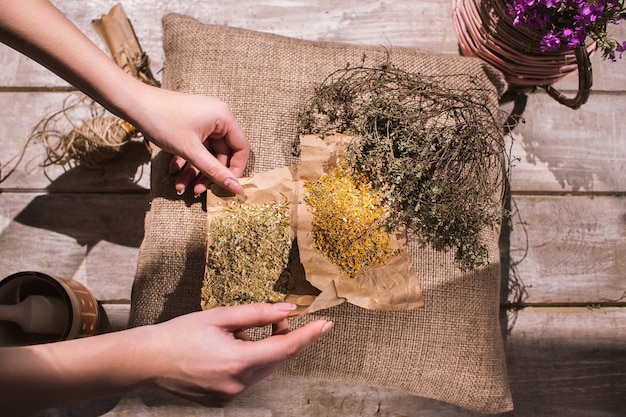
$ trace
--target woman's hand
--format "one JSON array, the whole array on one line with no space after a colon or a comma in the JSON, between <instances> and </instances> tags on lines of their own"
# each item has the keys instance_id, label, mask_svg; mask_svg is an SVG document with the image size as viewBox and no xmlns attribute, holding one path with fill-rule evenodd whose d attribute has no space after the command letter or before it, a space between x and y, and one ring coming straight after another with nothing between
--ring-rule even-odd
<instances>
[{"instance_id":1,"label":"woman's hand","mask_svg":"<svg viewBox=\"0 0 626 417\"><path fill-rule=\"evenodd\" d=\"M170 166L170 173L179 173L175 186L178 194L182 194L191 187L196 195L204 193L212 181L237 194L243 191L237 179L243 173L250 151L250 146L241 127L225 103L213 97L187 94L141 85L137 106L142 106L130 112L137 127L147 138L163 149L175 155Z\"/></svg>"},{"instance_id":2,"label":"woman's hand","mask_svg":"<svg viewBox=\"0 0 626 417\"><path fill-rule=\"evenodd\" d=\"M199 178L195 193L204 191L209 179L236 193L241 193L242 189L237 180L244 168L249 154L249 145L241 128L228 108L224 103L214 98L183 94L149 86L134 78L119 67L47 0L0 0L0 41L10 46L42 64L101 104L112 113L132 124L163 149L181 157L173 160L173 169L181 168L187 162L188 166L181 171L176 187L181 194L192 182L198 172L203 173L207 178Z\"/></svg>"},{"instance_id":3,"label":"woman's hand","mask_svg":"<svg viewBox=\"0 0 626 417\"><path fill-rule=\"evenodd\" d=\"M321 320L312 322L292 331L288 331L286 318L293 308L290 303L254 304L231 307L219 307L206 311L189 314L152 327L152 338L147 341L152 348L148 355L141 349L134 350L142 356L136 360L147 367L154 376L154 383L159 387L181 397L209 406L224 406L249 387L269 375L289 359L304 349L332 328L332 322ZM273 336L259 341L251 341L243 329L260 326L273 324Z\"/></svg>"},{"instance_id":4,"label":"woman's hand","mask_svg":"<svg viewBox=\"0 0 626 417\"><path fill-rule=\"evenodd\" d=\"M231 307L221 307L184 315L163 323L61 342L22 347L0 348L0 408L3 416L17 416L44 409L100 397L126 394L146 388L160 388L179 396L207 406L223 407L249 387L270 374L290 358L300 352L332 328L332 322L321 320L312 322L292 331L288 331L286 319L294 306L287 303L273 304L253 304ZM251 341L244 329L269 324L273 325L273 335L263 340Z\"/></svg>"}]
</instances>

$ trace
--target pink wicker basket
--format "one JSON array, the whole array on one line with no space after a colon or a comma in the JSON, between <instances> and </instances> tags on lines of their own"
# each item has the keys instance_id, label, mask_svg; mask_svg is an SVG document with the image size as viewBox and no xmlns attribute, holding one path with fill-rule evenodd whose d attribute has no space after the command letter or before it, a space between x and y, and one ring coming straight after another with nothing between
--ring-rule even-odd
<instances>
[{"instance_id":1,"label":"pink wicker basket","mask_svg":"<svg viewBox=\"0 0 626 417\"><path fill-rule=\"evenodd\" d=\"M595 43L591 42L584 46L572 51L542 52L539 47L542 34L527 29L513 26L513 19L508 13L504 0L453 0L453 15L460 49L463 55L478 57L488 62L503 72L511 86L540 86L545 88L551 96L561 103L576 109L586 102L592 85L592 78L590 56L595 50ZM575 98L566 98L551 85L577 72L579 76L579 91Z\"/></svg>"}]
</instances>

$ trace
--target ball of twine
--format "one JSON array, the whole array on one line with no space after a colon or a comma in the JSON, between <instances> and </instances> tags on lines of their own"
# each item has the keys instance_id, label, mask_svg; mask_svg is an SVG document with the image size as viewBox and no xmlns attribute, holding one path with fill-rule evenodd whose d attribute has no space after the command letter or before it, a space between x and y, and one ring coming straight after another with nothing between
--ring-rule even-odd
<instances>
[{"instance_id":1,"label":"ball of twine","mask_svg":"<svg viewBox=\"0 0 626 417\"><path fill-rule=\"evenodd\" d=\"M130 141L136 133L135 129L129 123L115 116L107 115L102 107L85 95L80 94L67 97L63 104L63 108L42 121L35 130L33 136L41 139L46 151L46 159L43 165L82 166L95 169L118 154L124 145ZM77 119L82 119L80 126L73 121ZM82 116L85 112L89 112L89 119ZM67 125L71 126L68 133Z\"/></svg>"},{"instance_id":2,"label":"ball of twine","mask_svg":"<svg viewBox=\"0 0 626 417\"><path fill-rule=\"evenodd\" d=\"M23 159L30 144L41 141L45 147L46 157L43 166L59 165L70 167L79 165L89 168L96 168L115 156L122 150L123 146L131 140L137 133L133 126L121 119L114 116L107 115L104 109L94 101L82 94L73 94L64 99L63 108L39 122L18 153L5 162L0 164L0 183L4 182L12 174ZM83 119L81 126L77 125L74 120ZM85 119L85 110L89 116Z\"/></svg>"},{"instance_id":3,"label":"ball of twine","mask_svg":"<svg viewBox=\"0 0 626 417\"><path fill-rule=\"evenodd\" d=\"M83 121L81 126L73 129L67 134L59 134L50 132L42 136L47 154L46 165L56 164L60 165L75 164L91 168L98 167L118 154L123 146L132 138L134 131L131 125L121 119L114 117L96 117Z\"/></svg>"}]
</instances>

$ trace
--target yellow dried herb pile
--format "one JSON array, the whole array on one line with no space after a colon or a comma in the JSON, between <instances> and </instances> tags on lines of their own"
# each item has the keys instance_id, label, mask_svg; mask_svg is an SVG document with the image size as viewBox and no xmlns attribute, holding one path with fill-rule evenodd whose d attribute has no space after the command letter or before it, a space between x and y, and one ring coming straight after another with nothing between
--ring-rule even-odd
<instances>
[{"instance_id":1,"label":"yellow dried herb pile","mask_svg":"<svg viewBox=\"0 0 626 417\"><path fill-rule=\"evenodd\" d=\"M313 181L305 181L304 199L308 209L312 214L312 236L314 249L326 257L352 279L362 267L383 263L396 253L390 246L390 236L385 226L385 221L388 214L382 203L382 195L374 189L364 176L353 176L349 168L344 163Z\"/></svg>"},{"instance_id":2,"label":"yellow dried herb pile","mask_svg":"<svg viewBox=\"0 0 626 417\"><path fill-rule=\"evenodd\" d=\"M292 243L289 234L289 202L284 201L261 204L248 204L232 203L211 219L209 227L210 243L208 250L206 270L201 293L201 304L203 310L217 306L244 304L254 302L276 302L284 299L287 285L286 270Z\"/></svg>"}]
</instances>

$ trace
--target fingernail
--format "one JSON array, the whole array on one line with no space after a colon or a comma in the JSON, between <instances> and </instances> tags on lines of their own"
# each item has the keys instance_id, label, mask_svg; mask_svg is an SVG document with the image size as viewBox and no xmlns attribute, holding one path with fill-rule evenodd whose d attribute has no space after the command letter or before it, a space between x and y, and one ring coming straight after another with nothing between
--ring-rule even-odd
<instances>
[{"instance_id":1,"label":"fingernail","mask_svg":"<svg viewBox=\"0 0 626 417\"><path fill-rule=\"evenodd\" d=\"M295 304L283 302L281 302L273 304L273 308L278 311L292 311L296 309L297 307Z\"/></svg>"},{"instance_id":2,"label":"fingernail","mask_svg":"<svg viewBox=\"0 0 626 417\"><path fill-rule=\"evenodd\" d=\"M322 327L321 332L323 334L324 334L328 332L334 327L334 323L330 321L329 321Z\"/></svg>"},{"instance_id":3,"label":"fingernail","mask_svg":"<svg viewBox=\"0 0 626 417\"><path fill-rule=\"evenodd\" d=\"M203 184L196 184L194 187L194 198L198 199L199 198L207 192L207 187Z\"/></svg>"},{"instance_id":4,"label":"fingernail","mask_svg":"<svg viewBox=\"0 0 626 417\"><path fill-rule=\"evenodd\" d=\"M235 178L229 177L223 183L223 187L237 194L239 194L243 192L243 188Z\"/></svg>"},{"instance_id":5,"label":"fingernail","mask_svg":"<svg viewBox=\"0 0 626 417\"><path fill-rule=\"evenodd\" d=\"M181 188L177 188L176 191L177 195L179 195L179 196L184 194L185 190L185 188L183 187Z\"/></svg>"}]
</instances>

